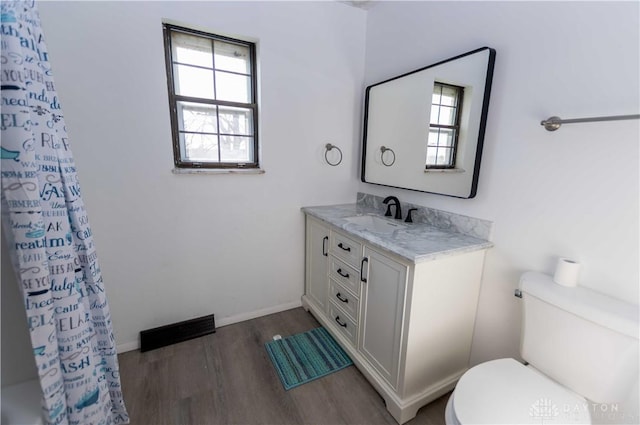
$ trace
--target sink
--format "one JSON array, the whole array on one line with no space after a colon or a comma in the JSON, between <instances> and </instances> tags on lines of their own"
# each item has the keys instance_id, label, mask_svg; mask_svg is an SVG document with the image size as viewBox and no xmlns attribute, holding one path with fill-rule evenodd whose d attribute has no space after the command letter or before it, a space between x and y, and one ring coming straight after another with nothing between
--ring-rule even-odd
<instances>
[{"instance_id":1,"label":"sink","mask_svg":"<svg viewBox=\"0 0 640 425\"><path fill-rule=\"evenodd\" d=\"M397 230L401 230L406 228L405 225L373 215L362 215L358 216L348 217L344 219L350 223L356 224L363 227L367 230L378 233L391 233Z\"/></svg>"}]
</instances>

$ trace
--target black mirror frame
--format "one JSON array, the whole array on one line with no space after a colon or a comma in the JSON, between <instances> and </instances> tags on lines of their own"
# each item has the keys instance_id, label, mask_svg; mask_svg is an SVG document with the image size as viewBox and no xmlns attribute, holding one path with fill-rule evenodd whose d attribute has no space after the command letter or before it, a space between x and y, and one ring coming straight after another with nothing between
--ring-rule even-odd
<instances>
[{"instance_id":1,"label":"black mirror frame","mask_svg":"<svg viewBox=\"0 0 640 425\"><path fill-rule=\"evenodd\" d=\"M492 48L485 46L456 56L410 72L367 86L365 93L363 136L361 167L361 182L389 187L405 189L425 193L430 193L464 199L474 198L476 196L483 148L485 131L489 105L495 63L496 51ZM379 183L368 182L365 177L366 167L367 138L369 100L369 92L374 87L418 72L480 52L488 49L489 54L487 70L479 128L474 167L470 193L468 197L457 196L438 192L432 192L416 189L383 184Z\"/></svg>"}]
</instances>

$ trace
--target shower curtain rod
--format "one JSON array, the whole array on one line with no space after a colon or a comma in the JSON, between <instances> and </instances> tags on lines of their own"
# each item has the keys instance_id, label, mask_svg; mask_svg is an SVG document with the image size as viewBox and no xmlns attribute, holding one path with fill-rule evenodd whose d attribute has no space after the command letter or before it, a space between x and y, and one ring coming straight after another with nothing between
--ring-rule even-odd
<instances>
[{"instance_id":1,"label":"shower curtain rod","mask_svg":"<svg viewBox=\"0 0 640 425\"><path fill-rule=\"evenodd\" d=\"M633 115L605 116L603 117L579 118L571 119L562 119L556 116L549 117L547 120L543 120L540 124L544 126L546 130L550 131L554 131L560 128L561 124L586 122L605 121L625 120L636 119L640 119L640 114L635 114Z\"/></svg>"}]
</instances>

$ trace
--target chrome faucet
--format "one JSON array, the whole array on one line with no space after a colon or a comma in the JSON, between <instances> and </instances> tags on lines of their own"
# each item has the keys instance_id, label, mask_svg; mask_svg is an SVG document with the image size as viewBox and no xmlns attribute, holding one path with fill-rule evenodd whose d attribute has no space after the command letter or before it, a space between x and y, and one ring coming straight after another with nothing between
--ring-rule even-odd
<instances>
[{"instance_id":1,"label":"chrome faucet","mask_svg":"<svg viewBox=\"0 0 640 425\"><path fill-rule=\"evenodd\" d=\"M399 219L398 220L402 219L402 216L400 202L397 197L393 196L387 196L383 201L384 204L387 204L387 210L385 214L385 216L391 216L391 206L395 206L395 219ZM389 203L392 202L394 203Z\"/></svg>"}]
</instances>

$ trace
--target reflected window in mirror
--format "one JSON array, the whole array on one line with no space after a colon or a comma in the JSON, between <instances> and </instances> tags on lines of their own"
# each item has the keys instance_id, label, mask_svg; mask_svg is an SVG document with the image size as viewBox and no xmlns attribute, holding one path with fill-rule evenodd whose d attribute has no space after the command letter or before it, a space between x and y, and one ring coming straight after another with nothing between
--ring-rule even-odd
<instances>
[{"instance_id":1,"label":"reflected window in mirror","mask_svg":"<svg viewBox=\"0 0 640 425\"><path fill-rule=\"evenodd\" d=\"M455 168L456 153L460 128L460 113L462 109L463 96L464 91L463 87L442 83L435 81L431 109L428 141L427 146L426 169L442 169Z\"/></svg>"}]
</instances>

